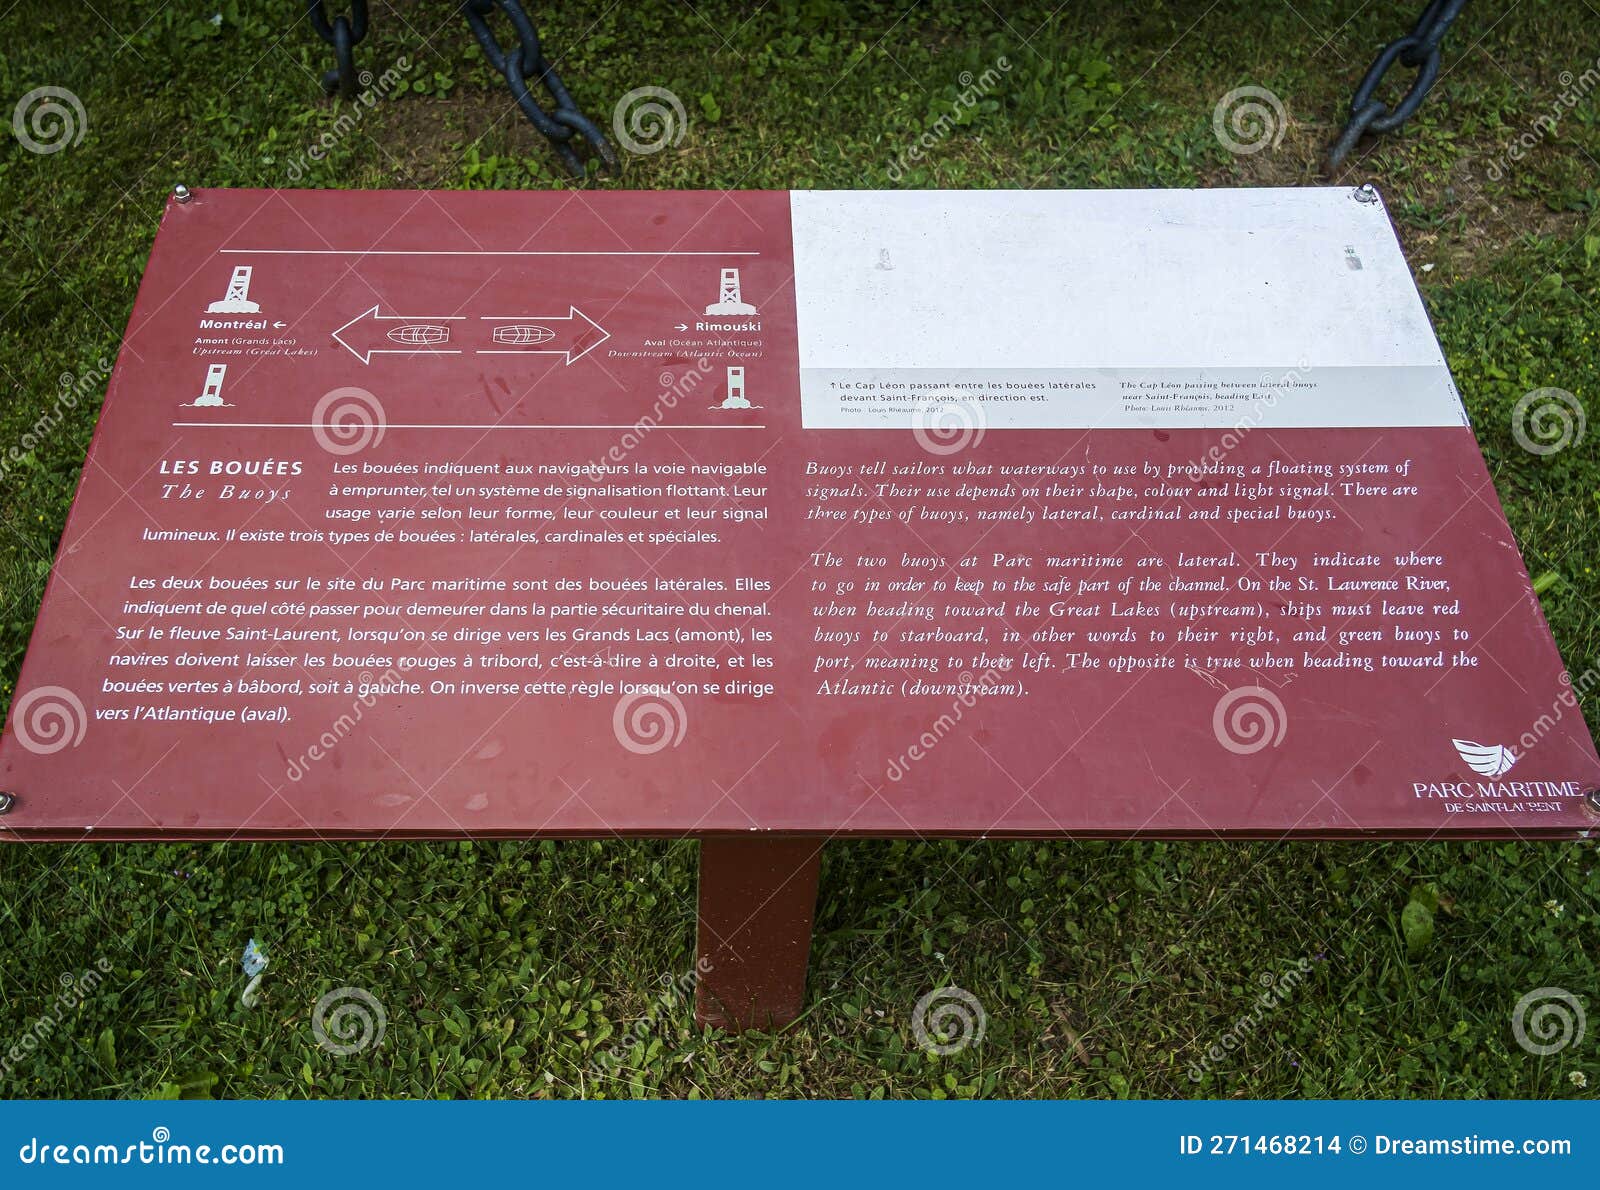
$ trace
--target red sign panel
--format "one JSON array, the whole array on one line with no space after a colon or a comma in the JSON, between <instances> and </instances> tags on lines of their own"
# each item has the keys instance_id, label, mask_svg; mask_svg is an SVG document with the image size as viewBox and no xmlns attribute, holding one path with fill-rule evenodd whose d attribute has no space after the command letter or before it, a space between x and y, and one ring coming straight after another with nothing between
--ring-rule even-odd
<instances>
[{"instance_id":1,"label":"red sign panel","mask_svg":"<svg viewBox=\"0 0 1600 1190\"><path fill-rule=\"evenodd\" d=\"M1167 835L1569 835L1592 828L1600 763L1383 209L1344 190L1011 194L205 192L166 210L0 746L0 787L17 797L0 832L18 838L739 833Z\"/></svg>"}]
</instances>

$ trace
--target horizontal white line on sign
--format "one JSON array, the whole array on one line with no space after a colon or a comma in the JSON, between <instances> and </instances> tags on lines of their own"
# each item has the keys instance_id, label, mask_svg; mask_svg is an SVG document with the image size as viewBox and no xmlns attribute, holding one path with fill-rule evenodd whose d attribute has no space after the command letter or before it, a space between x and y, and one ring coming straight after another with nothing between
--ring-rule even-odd
<instances>
[{"instance_id":1,"label":"horizontal white line on sign","mask_svg":"<svg viewBox=\"0 0 1600 1190\"><path fill-rule=\"evenodd\" d=\"M374 256L403 255L431 256L474 255L547 256L718 256L760 256L758 251L721 251L619 250L612 251L564 250L409 250L383 249L273 249L221 248L220 253L256 255L351 255Z\"/></svg>"},{"instance_id":2,"label":"horizontal white line on sign","mask_svg":"<svg viewBox=\"0 0 1600 1190\"><path fill-rule=\"evenodd\" d=\"M545 429L631 430L637 428L637 424L522 424L432 423L384 423L384 429L530 430ZM341 427L323 423L251 423L229 422L173 422L173 428L283 428L337 430ZM659 430L742 430L765 429L765 425L736 425L714 424L669 425L663 424L654 427Z\"/></svg>"}]
</instances>

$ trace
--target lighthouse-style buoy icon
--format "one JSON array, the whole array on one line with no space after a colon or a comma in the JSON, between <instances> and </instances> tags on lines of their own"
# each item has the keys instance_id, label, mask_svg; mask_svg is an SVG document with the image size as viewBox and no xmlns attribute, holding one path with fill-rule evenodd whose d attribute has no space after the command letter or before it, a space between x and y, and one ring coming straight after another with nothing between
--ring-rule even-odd
<instances>
[{"instance_id":1,"label":"lighthouse-style buoy icon","mask_svg":"<svg viewBox=\"0 0 1600 1190\"><path fill-rule=\"evenodd\" d=\"M750 403L746 395L745 386L745 366L728 366L726 374L726 395L721 404L713 407L721 409L745 409L758 408Z\"/></svg>"},{"instance_id":2,"label":"lighthouse-style buoy icon","mask_svg":"<svg viewBox=\"0 0 1600 1190\"><path fill-rule=\"evenodd\" d=\"M720 273L719 292L719 300L705 309L707 315L719 315L737 314L752 315L758 312L755 306L742 301L740 276L738 268L722 268Z\"/></svg>"},{"instance_id":3,"label":"lighthouse-style buoy icon","mask_svg":"<svg viewBox=\"0 0 1600 1190\"><path fill-rule=\"evenodd\" d=\"M208 368L203 393L192 403L197 407L220 407L226 404L220 395L227 369L227 364L210 364Z\"/></svg>"},{"instance_id":4,"label":"lighthouse-style buoy icon","mask_svg":"<svg viewBox=\"0 0 1600 1190\"><path fill-rule=\"evenodd\" d=\"M224 299L209 303L207 310L211 313L259 313L260 309L259 304L250 300L248 294L253 267L249 265L241 265L234 268Z\"/></svg>"}]
</instances>

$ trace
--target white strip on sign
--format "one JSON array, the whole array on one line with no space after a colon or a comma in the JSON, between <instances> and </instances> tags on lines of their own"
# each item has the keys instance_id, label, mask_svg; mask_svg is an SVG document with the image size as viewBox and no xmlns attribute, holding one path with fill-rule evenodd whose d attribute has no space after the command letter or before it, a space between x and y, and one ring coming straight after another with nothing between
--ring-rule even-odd
<instances>
[{"instance_id":1,"label":"white strip on sign","mask_svg":"<svg viewBox=\"0 0 1600 1190\"><path fill-rule=\"evenodd\" d=\"M978 405L989 429L1299 427L1466 425L1466 416L1382 203L1359 200L1352 188L1262 190L795 192L792 197L803 423L807 429L904 429L933 406Z\"/></svg>"}]
</instances>

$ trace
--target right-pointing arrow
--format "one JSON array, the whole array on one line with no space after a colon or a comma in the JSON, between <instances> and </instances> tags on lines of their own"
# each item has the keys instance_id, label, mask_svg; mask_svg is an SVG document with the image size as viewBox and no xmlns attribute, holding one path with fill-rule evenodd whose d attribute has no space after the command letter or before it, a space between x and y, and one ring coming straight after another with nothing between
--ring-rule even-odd
<instances>
[{"instance_id":1,"label":"right-pointing arrow","mask_svg":"<svg viewBox=\"0 0 1600 1190\"><path fill-rule=\"evenodd\" d=\"M495 347L477 349L478 354L561 354L569 366L612 336L575 306L569 306L569 314L562 316L525 315L521 316L480 316L481 321L495 324L491 334Z\"/></svg>"}]
</instances>

